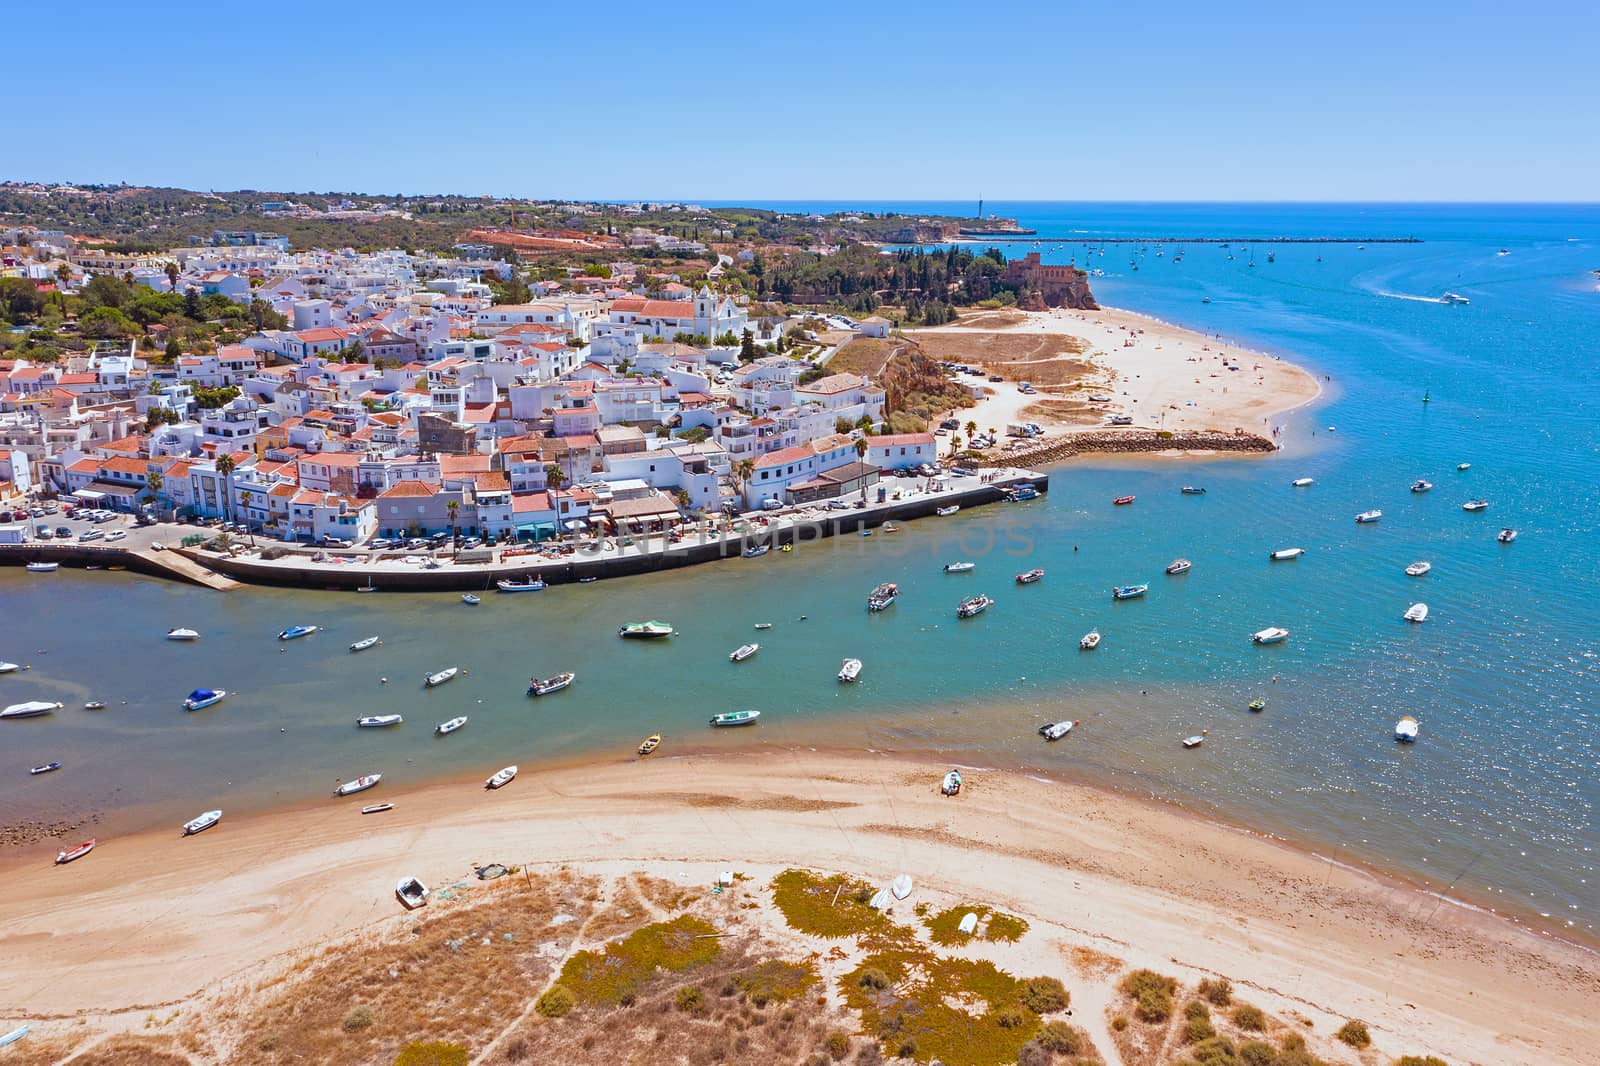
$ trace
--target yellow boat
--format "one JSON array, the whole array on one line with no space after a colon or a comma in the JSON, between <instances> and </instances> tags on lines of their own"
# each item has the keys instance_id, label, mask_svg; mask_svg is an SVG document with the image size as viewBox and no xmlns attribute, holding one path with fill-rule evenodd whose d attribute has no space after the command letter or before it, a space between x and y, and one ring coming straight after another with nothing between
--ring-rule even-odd
<instances>
[{"instance_id":1,"label":"yellow boat","mask_svg":"<svg viewBox=\"0 0 1600 1066\"><path fill-rule=\"evenodd\" d=\"M638 749L638 754L642 756L649 755L660 745L662 738L660 734L652 734L641 743Z\"/></svg>"}]
</instances>

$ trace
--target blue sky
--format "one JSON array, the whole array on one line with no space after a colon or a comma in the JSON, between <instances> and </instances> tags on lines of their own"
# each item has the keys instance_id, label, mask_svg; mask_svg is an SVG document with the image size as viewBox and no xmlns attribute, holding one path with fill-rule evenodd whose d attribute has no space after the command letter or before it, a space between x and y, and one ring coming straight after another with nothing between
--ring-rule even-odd
<instances>
[{"instance_id":1,"label":"blue sky","mask_svg":"<svg viewBox=\"0 0 1600 1066\"><path fill-rule=\"evenodd\" d=\"M1479 2L1204 3L754 3L444 4L415 2L236 5L91 1L65 6L21 2L6 13L12 98L0 127L0 177L239 188L605 198L786 199L1378 200L1594 200L1600 164L1593 86L1600 4L1558 1L1515 8Z\"/></svg>"}]
</instances>

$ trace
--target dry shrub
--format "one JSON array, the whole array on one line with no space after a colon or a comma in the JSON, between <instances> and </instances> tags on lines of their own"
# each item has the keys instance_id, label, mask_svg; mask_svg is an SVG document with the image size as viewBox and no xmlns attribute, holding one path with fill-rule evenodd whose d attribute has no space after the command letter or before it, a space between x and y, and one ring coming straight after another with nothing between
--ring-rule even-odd
<instances>
[{"instance_id":1,"label":"dry shrub","mask_svg":"<svg viewBox=\"0 0 1600 1066\"><path fill-rule=\"evenodd\" d=\"M1242 1003L1232 1014L1232 1021L1239 1029L1251 1032L1263 1032L1266 1027L1266 1019L1264 1013L1258 1008Z\"/></svg>"},{"instance_id":2,"label":"dry shrub","mask_svg":"<svg viewBox=\"0 0 1600 1066\"><path fill-rule=\"evenodd\" d=\"M542 1016L550 1018L561 1018L569 1014L576 1005L576 998L572 992L562 985L557 984L545 991L536 1002L535 1008Z\"/></svg>"},{"instance_id":3,"label":"dry shrub","mask_svg":"<svg viewBox=\"0 0 1600 1066\"><path fill-rule=\"evenodd\" d=\"M1358 1049L1364 1049L1370 1046L1371 1038L1367 1027L1363 1021L1352 1019L1346 1022L1334 1035L1339 1040L1349 1046Z\"/></svg>"},{"instance_id":4,"label":"dry shrub","mask_svg":"<svg viewBox=\"0 0 1600 1066\"><path fill-rule=\"evenodd\" d=\"M1230 1005L1232 998L1232 989L1231 982L1226 978L1213 979L1203 979L1198 983L1198 994L1213 1006L1224 1007Z\"/></svg>"}]
</instances>

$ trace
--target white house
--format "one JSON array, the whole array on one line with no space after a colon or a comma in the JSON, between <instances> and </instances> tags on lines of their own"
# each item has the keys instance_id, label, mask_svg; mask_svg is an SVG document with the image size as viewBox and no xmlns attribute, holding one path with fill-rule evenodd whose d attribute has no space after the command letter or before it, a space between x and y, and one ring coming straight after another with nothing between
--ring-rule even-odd
<instances>
[{"instance_id":1,"label":"white house","mask_svg":"<svg viewBox=\"0 0 1600 1066\"><path fill-rule=\"evenodd\" d=\"M866 461L882 469L904 469L937 462L936 439L931 432L871 436L866 438L869 445Z\"/></svg>"}]
</instances>

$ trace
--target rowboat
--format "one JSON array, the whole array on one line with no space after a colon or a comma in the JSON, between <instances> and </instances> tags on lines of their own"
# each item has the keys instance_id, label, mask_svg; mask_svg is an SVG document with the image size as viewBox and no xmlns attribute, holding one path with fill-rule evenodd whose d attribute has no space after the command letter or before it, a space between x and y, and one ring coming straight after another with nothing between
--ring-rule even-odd
<instances>
[{"instance_id":1,"label":"rowboat","mask_svg":"<svg viewBox=\"0 0 1600 1066\"><path fill-rule=\"evenodd\" d=\"M1406 621L1417 623L1421 623L1427 620L1429 612L1427 605L1424 603L1417 603L1412 605L1405 611L1403 616Z\"/></svg>"},{"instance_id":2,"label":"rowboat","mask_svg":"<svg viewBox=\"0 0 1600 1066\"><path fill-rule=\"evenodd\" d=\"M862 668L861 660L854 658L847 658L842 661L841 669L838 674L838 680L842 682L853 682L857 680Z\"/></svg>"},{"instance_id":3,"label":"rowboat","mask_svg":"<svg viewBox=\"0 0 1600 1066\"><path fill-rule=\"evenodd\" d=\"M898 900L903 900L907 898L913 889L913 879L907 874L901 874L892 881L890 891L894 898Z\"/></svg>"},{"instance_id":4,"label":"rowboat","mask_svg":"<svg viewBox=\"0 0 1600 1066\"><path fill-rule=\"evenodd\" d=\"M575 679L575 673L565 672L545 679L530 678L530 686L528 690L528 696L542 696L561 691L570 685Z\"/></svg>"},{"instance_id":5,"label":"rowboat","mask_svg":"<svg viewBox=\"0 0 1600 1066\"><path fill-rule=\"evenodd\" d=\"M1382 511L1374 509L1362 512L1355 516L1355 522L1359 524L1366 524L1378 522L1382 517Z\"/></svg>"},{"instance_id":6,"label":"rowboat","mask_svg":"<svg viewBox=\"0 0 1600 1066\"><path fill-rule=\"evenodd\" d=\"M1094 650L1101 641L1101 634L1097 631L1091 631L1083 636L1079 642L1080 650Z\"/></svg>"},{"instance_id":7,"label":"rowboat","mask_svg":"<svg viewBox=\"0 0 1600 1066\"><path fill-rule=\"evenodd\" d=\"M1417 577L1427 574L1431 569L1431 563L1427 561L1419 561L1408 565L1405 569L1405 573L1409 576Z\"/></svg>"},{"instance_id":8,"label":"rowboat","mask_svg":"<svg viewBox=\"0 0 1600 1066\"><path fill-rule=\"evenodd\" d=\"M1286 640L1290 634L1288 630L1278 627L1269 627L1252 634L1251 638L1253 643L1260 645L1274 644Z\"/></svg>"},{"instance_id":9,"label":"rowboat","mask_svg":"<svg viewBox=\"0 0 1600 1066\"><path fill-rule=\"evenodd\" d=\"M1410 492L1419 494L1428 492L1434 487L1432 483L1423 479L1419 479L1410 486Z\"/></svg>"},{"instance_id":10,"label":"rowboat","mask_svg":"<svg viewBox=\"0 0 1600 1066\"><path fill-rule=\"evenodd\" d=\"M770 551L770 545L766 544L754 545L744 550L743 557L748 559L762 557Z\"/></svg>"},{"instance_id":11,"label":"rowboat","mask_svg":"<svg viewBox=\"0 0 1600 1066\"><path fill-rule=\"evenodd\" d=\"M1265 709L1266 704L1264 699L1258 698L1253 700L1248 704L1248 708L1251 712L1260 713Z\"/></svg>"},{"instance_id":12,"label":"rowboat","mask_svg":"<svg viewBox=\"0 0 1600 1066\"><path fill-rule=\"evenodd\" d=\"M1301 548L1289 548L1270 552L1269 556L1272 561L1284 561L1297 559L1305 553L1305 549Z\"/></svg>"},{"instance_id":13,"label":"rowboat","mask_svg":"<svg viewBox=\"0 0 1600 1066\"><path fill-rule=\"evenodd\" d=\"M736 663L744 661L755 655L760 649L759 643L748 643L741 646L729 655L730 661Z\"/></svg>"},{"instance_id":14,"label":"rowboat","mask_svg":"<svg viewBox=\"0 0 1600 1066\"><path fill-rule=\"evenodd\" d=\"M975 563L967 561L946 564L943 569L945 573L963 573L972 571L975 567Z\"/></svg>"},{"instance_id":15,"label":"rowboat","mask_svg":"<svg viewBox=\"0 0 1600 1066\"><path fill-rule=\"evenodd\" d=\"M499 789L514 780L518 772L518 768L515 764L501 769L486 780L485 787L490 790Z\"/></svg>"},{"instance_id":16,"label":"rowboat","mask_svg":"<svg viewBox=\"0 0 1600 1066\"><path fill-rule=\"evenodd\" d=\"M222 810L209 810L184 824L182 831L183 836L194 835L212 827L219 822L223 814Z\"/></svg>"},{"instance_id":17,"label":"rowboat","mask_svg":"<svg viewBox=\"0 0 1600 1066\"><path fill-rule=\"evenodd\" d=\"M1471 462L1463 462L1458 464L1457 469L1459 471L1465 471L1471 468Z\"/></svg>"},{"instance_id":18,"label":"rowboat","mask_svg":"<svg viewBox=\"0 0 1600 1066\"><path fill-rule=\"evenodd\" d=\"M227 690L213 690L200 688L192 691L182 704L185 711L194 711L214 705L226 697Z\"/></svg>"},{"instance_id":19,"label":"rowboat","mask_svg":"<svg viewBox=\"0 0 1600 1066\"><path fill-rule=\"evenodd\" d=\"M960 509L960 505L950 505L946 506L935 508L935 515L943 517L956 514Z\"/></svg>"},{"instance_id":20,"label":"rowboat","mask_svg":"<svg viewBox=\"0 0 1600 1066\"><path fill-rule=\"evenodd\" d=\"M382 780L382 773L363 776L337 786L334 794L341 797L364 791L377 785Z\"/></svg>"},{"instance_id":21,"label":"rowboat","mask_svg":"<svg viewBox=\"0 0 1600 1066\"><path fill-rule=\"evenodd\" d=\"M384 728L400 725L403 721L403 716L399 714L382 715L359 717L356 721L358 728Z\"/></svg>"},{"instance_id":22,"label":"rowboat","mask_svg":"<svg viewBox=\"0 0 1600 1066\"><path fill-rule=\"evenodd\" d=\"M427 675L425 679L425 687L434 687L444 684L457 676L461 670L457 667L450 667L443 670Z\"/></svg>"},{"instance_id":23,"label":"rowboat","mask_svg":"<svg viewBox=\"0 0 1600 1066\"><path fill-rule=\"evenodd\" d=\"M35 701L30 701L11 705L0 711L0 719L18 719L41 716L50 714L64 706L61 702Z\"/></svg>"},{"instance_id":24,"label":"rowboat","mask_svg":"<svg viewBox=\"0 0 1600 1066\"><path fill-rule=\"evenodd\" d=\"M1048 741L1054 741L1066 736L1079 722L1071 720L1064 720L1040 726L1038 733Z\"/></svg>"},{"instance_id":25,"label":"rowboat","mask_svg":"<svg viewBox=\"0 0 1600 1066\"><path fill-rule=\"evenodd\" d=\"M278 639L286 641L303 637L317 632L319 627L315 625L296 625L285 629L278 634Z\"/></svg>"},{"instance_id":26,"label":"rowboat","mask_svg":"<svg viewBox=\"0 0 1600 1066\"><path fill-rule=\"evenodd\" d=\"M1205 487L1193 486L1183 486L1180 490L1181 494L1192 495L1204 495L1206 491Z\"/></svg>"},{"instance_id":27,"label":"rowboat","mask_svg":"<svg viewBox=\"0 0 1600 1066\"><path fill-rule=\"evenodd\" d=\"M1192 568L1192 564L1189 560L1180 558L1175 560L1167 565L1165 569L1166 574L1171 575L1179 575L1187 572Z\"/></svg>"},{"instance_id":28,"label":"rowboat","mask_svg":"<svg viewBox=\"0 0 1600 1066\"><path fill-rule=\"evenodd\" d=\"M197 640L200 636L198 631L188 628L175 628L168 631L166 635L166 639L174 641L192 641Z\"/></svg>"},{"instance_id":29,"label":"rowboat","mask_svg":"<svg viewBox=\"0 0 1600 1066\"><path fill-rule=\"evenodd\" d=\"M723 727L740 726L754 724L762 712L754 710L741 710L732 712L721 713L714 716L709 720L709 724L715 727Z\"/></svg>"},{"instance_id":30,"label":"rowboat","mask_svg":"<svg viewBox=\"0 0 1600 1066\"><path fill-rule=\"evenodd\" d=\"M400 880L396 886L396 893L397 897L404 907L408 910L423 906L428 902L429 891L425 885L414 877L408 877Z\"/></svg>"},{"instance_id":31,"label":"rowboat","mask_svg":"<svg viewBox=\"0 0 1600 1066\"><path fill-rule=\"evenodd\" d=\"M364 806L360 811L361 814L366 815L386 812L394 809L394 803L382 803Z\"/></svg>"},{"instance_id":32,"label":"rowboat","mask_svg":"<svg viewBox=\"0 0 1600 1066\"><path fill-rule=\"evenodd\" d=\"M1198 747L1204 742L1204 735L1195 735L1185 738L1182 742L1183 747L1188 748L1194 748Z\"/></svg>"},{"instance_id":33,"label":"rowboat","mask_svg":"<svg viewBox=\"0 0 1600 1066\"><path fill-rule=\"evenodd\" d=\"M379 636L372 636L351 643L349 647L349 652L360 652L381 643Z\"/></svg>"},{"instance_id":34,"label":"rowboat","mask_svg":"<svg viewBox=\"0 0 1600 1066\"><path fill-rule=\"evenodd\" d=\"M59 569L59 562L51 562L35 561L26 564L26 570L33 572L54 572Z\"/></svg>"},{"instance_id":35,"label":"rowboat","mask_svg":"<svg viewBox=\"0 0 1600 1066\"><path fill-rule=\"evenodd\" d=\"M474 594L468 593L461 596L462 602L467 605L475 606L481 603L481 598Z\"/></svg>"},{"instance_id":36,"label":"rowboat","mask_svg":"<svg viewBox=\"0 0 1600 1066\"><path fill-rule=\"evenodd\" d=\"M769 630L773 627L771 623L756 623L753 627L757 631Z\"/></svg>"},{"instance_id":37,"label":"rowboat","mask_svg":"<svg viewBox=\"0 0 1600 1066\"><path fill-rule=\"evenodd\" d=\"M91 839L82 843L75 848L58 853L54 864L63 865L83 857L93 850L97 843L96 839Z\"/></svg>"},{"instance_id":38,"label":"rowboat","mask_svg":"<svg viewBox=\"0 0 1600 1066\"><path fill-rule=\"evenodd\" d=\"M619 637L630 639L657 639L673 636L674 628L668 623L652 620L651 621L626 623L617 629Z\"/></svg>"},{"instance_id":39,"label":"rowboat","mask_svg":"<svg viewBox=\"0 0 1600 1066\"><path fill-rule=\"evenodd\" d=\"M1514 541L1518 535L1518 530L1509 527L1501 530L1497 536L1497 541L1503 544L1508 544Z\"/></svg>"},{"instance_id":40,"label":"rowboat","mask_svg":"<svg viewBox=\"0 0 1600 1066\"><path fill-rule=\"evenodd\" d=\"M519 582L509 579L502 579L496 582L496 587L500 593L514 593L538 591L545 590L546 584L542 578L525 579Z\"/></svg>"},{"instance_id":41,"label":"rowboat","mask_svg":"<svg viewBox=\"0 0 1600 1066\"><path fill-rule=\"evenodd\" d=\"M62 763L58 761L52 761L52 762L30 768L30 775L40 775L56 771L61 768Z\"/></svg>"},{"instance_id":42,"label":"rowboat","mask_svg":"<svg viewBox=\"0 0 1600 1066\"><path fill-rule=\"evenodd\" d=\"M1482 499L1476 499L1465 502L1462 506L1463 510L1469 512L1480 512L1486 509L1489 505L1487 501Z\"/></svg>"},{"instance_id":43,"label":"rowboat","mask_svg":"<svg viewBox=\"0 0 1600 1066\"><path fill-rule=\"evenodd\" d=\"M13 1030L0 1036L0 1047L14 1043L26 1036L30 1031L30 1026L25 1024Z\"/></svg>"},{"instance_id":44,"label":"rowboat","mask_svg":"<svg viewBox=\"0 0 1600 1066\"><path fill-rule=\"evenodd\" d=\"M1125 495L1114 499L1113 504L1118 506L1129 505L1135 502L1136 496L1132 495Z\"/></svg>"},{"instance_id":45,"label":"rowboat","mask_svg":"<svg viewBox=\"0 0 1600 1066\"><path fill-rule=\"evenodd\" d=\"M898 587L896 583L887 582L880 584L873 589L869 595L867 603L869 611L875 612L884 610L893 605L898 597Z\"/></svg>"},{"instance_id":46,"label":"rowboat","mask_svg":"<svg viewBox=\"0 0 1600 1066\"><path fill-rule=\"evenodd\" d=\"M1303 477L1292 481L1291 484L1294 487L1306 487L1314 484L1314 480L1309 477Z\"/></svg>"},{"instance_id":47,"label":"rowboat","mask_svg":"<svg viewBox=\"0 0 1600 1066\"><path fill-rule=\"evenodd\" d=\"M1025 585L1037 582L1045 576L1045 570L1037 568L1026 572L1017 574L1015 578L1016 583L1020 585Z\"/></svg>"},{"instance_id":48,"label":"rowboat","mask_svg":"<svg viewBox=\"0 0 1600 1066\"><path fill-rule=\"evenodd\" d=\"M465 716L458 716L440 724L436 725L435 730L436 735L447 735L457 730L466 724L469 719Z\"/></svg>"},{"instance_id":49,"label":"rowboat","mask_svg":"<svg viewBox=\"0 0 1600 1066\"><path fill-rule=\"evenodd\" d=\"M985 595L981 594L963 599L958 606L957 614L958 618L964 619L973 617L984 612L994 601Z\"/></svg>"},{"instance_id":50,"label":"rowboat","mask_svg":"<svg viewBox=\"0 0 1600 1066\"><path fill-rule=\"evenodd\" d=\"M943 795L950 796L957 795L960 791L962 783L962 778L958 769L951 769L944 777L941 783L940 790Z\"/></svg>"},{"instance_id":51,"label":"rowboat","mask_svg":"<svg viewBox=\"0 0 1600 1066\"><path fill-rule=\"evenodd\" d=\"M1400 718L1394 728L1394 736L1396 741L1402 743L1415 743L1419 732L1419 724L1415 718L1408 716Z\"/></svg>"},{"instance_id":52,"label":"rowboat","mask_svg":"<svg viewBox=\"0 0 1600 1066\"><path fill-rule=\"evenodd\" d=\"M1145 584L1116 587L1112 590L1114 600L1124 600L1143 596L1148 590L1149 586Z\"/></svg>"},{"instance_id":53,"label":"rowboat","mask_svg":"<svg viewBox=\"0 0 1600 1066\"><path fill-rule=\"evenodd\" d=\"M637 752L640 756L646 756L654 752L660 745L662 738L660 734L652 734L643 741L638 747Z\"/></svg>"}]
</instances>

